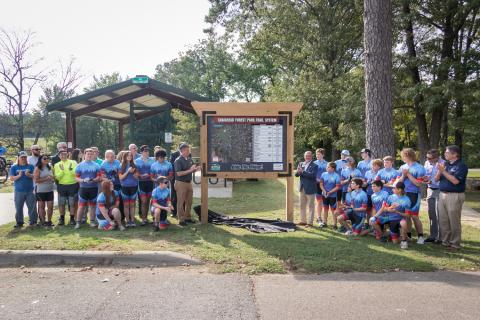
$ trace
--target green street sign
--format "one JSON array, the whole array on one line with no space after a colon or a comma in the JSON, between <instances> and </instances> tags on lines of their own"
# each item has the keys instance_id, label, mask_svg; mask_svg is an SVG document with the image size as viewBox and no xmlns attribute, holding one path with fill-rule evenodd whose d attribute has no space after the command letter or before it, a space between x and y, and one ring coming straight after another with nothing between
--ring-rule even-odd
<instances>
[{"instance_id":1,"label":"green street sign","mask_svg":"<svg viewBox=\"0 0 480 320\"><path fill-rule=\"evenodd\" d=\"M149 79L148 77L134 77L136 78L132 78L132 83L135 84L147 84Z\"/></svg>"}]
</instances>

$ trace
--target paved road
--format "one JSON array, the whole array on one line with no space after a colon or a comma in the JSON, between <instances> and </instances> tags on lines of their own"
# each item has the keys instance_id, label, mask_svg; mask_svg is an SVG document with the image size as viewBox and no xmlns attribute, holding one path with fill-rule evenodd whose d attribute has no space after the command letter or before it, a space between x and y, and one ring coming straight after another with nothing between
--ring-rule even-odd
<instances>
[{"instance_id":1,"label":"paved road","mask_svg":"<svg viewBox=\"0 0 480 320\"><path fill-rule=\"evenodd\" d=\"M360 273L313 275L268 275L252 276L237 274L209 274L204 267L182 267L178 268L138 269L96 269L90 270L54 268L50 269L0 269L0 312L2 319L206 319L368 319L479 319L480 273L435 272L431 273L407 273L403 272L379 274Z\"/></svg>"}]
</instances>

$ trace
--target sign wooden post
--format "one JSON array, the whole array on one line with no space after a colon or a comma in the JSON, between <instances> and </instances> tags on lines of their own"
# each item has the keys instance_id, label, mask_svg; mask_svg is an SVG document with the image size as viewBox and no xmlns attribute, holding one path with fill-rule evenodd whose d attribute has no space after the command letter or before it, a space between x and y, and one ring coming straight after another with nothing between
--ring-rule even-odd
<instances>
[{"instance_id":1,"label":"sign wooden post","mask_svg":"<svg viewBox=\"0 0 480 320\"><path fill-rule=\"evenodd\" d=\"M286 220L292 222L294 217L294 119L302 107L302 103L230 103L192 102L192 106L200 119L200 159L202 172L201 185L201 219L202 225L208 223L208 177L227 178L252 178L267 179L286 178Z\"/></svg>"}]
</instances>

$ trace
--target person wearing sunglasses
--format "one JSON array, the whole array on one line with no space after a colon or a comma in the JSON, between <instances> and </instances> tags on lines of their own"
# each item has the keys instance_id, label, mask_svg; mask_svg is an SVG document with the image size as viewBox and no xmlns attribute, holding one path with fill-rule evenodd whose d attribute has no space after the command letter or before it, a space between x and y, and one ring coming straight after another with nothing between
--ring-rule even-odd
<instances>
[{"instance_id":1,"label":"person wearing sunglasses","mask_svg":"<svg viewBox=\"0 0 480 320\"><path fill-rule=\"evenodd\" d=\"M53 226L52 222L53 208L54 192L53 194L54 186L54 181L55 181L51 165L50 164L50 157L46 155L41 155L36 165L33 173L35 185L35 191L40 222L43 226L48 227Z\"/></svg>"},{"instance_id":2,"label":"person wearing sunglasses","mask_svg":"<svg viewBox=\"0 0 480 320\"><path fill-rule=\"evenodd\" d=\"M28 164L29 164L35 167L37 165L38 161L40 158L41 150L42 150L40 146L36 145L32 145L31 148L31 154L27 159Z\"/></svg>"},{"instance_id":3,"label":"person wearing sunglasses","mask_svg":"<svg viewBox=\"0 0 480 320\"><path fill-rule=\"evenodd\" d=\"M432 149L427 152L426 156L426 160L424 166L426 171L425 182L427 185L427 200L428 214L430 222L430 233L429 237L424 242L432 242L437 244L441 243L440 239L440 235L438 219L438 202L440 194L439 186L439 182L434 179L438 171L438 165L446 162L440 158L440 153L438 149Z\"/></svg>"}]
</instances>

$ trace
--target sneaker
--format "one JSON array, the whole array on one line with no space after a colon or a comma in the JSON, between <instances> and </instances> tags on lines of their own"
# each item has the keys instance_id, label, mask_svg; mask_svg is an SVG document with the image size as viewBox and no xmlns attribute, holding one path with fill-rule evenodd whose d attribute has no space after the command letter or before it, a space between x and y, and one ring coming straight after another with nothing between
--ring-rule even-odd
<instances>
[{"instance_id":1,"label":"sneaker","mask_svg":"<svg viewBox=\"0 0 480 320\"><path fill-rule=\"evenodd\" d=\"M144 220L143 219L140 223L140 226L146 226L147 222Z\"/></svg>"},{"instance_id":2,"label":"sneaker","mask_svg":"<svg viewBox=\"0 0 480 320\"><path fill-rule=\"evenodd\" d=\"M80 229L81 225L78 221L75 225L74 229Z\"/></svg>"},{"instance_id":3,"label":"sneaker","mask_svg":"<svg viewBox=\"0 0 480 320\"><path fill-rule=\"evenodd\" d=\"M153 227L153 231L155 232L158 232L160 229L158 225L156 225Z\"/></svg>"},{"instance_id":4,"label":"sneaker","mask_svg":"<svg viewBox=\"0 0 480 320\"><path fill-rule=\"evenodd\" d=\"M332 225L332 229L335 230L339 229L338 228L337 225Z\"/></svg>"},{"instance_id":5,"label":"sneaker","mask_svg":"<svg viewBox=\"0 0 480 320\"><path fill-rule=\"evenodd\" d=\"M82 218L81 220L81 224L86 224L86 218Z\"/></svg>"},{"instance_id":6,"label":"sneaker","mask_svg":"<svg viewBox=\"0 0 480 320\"><path fill-rule=\"evenodd\" d=\"M179 222L179 225L182 226L187 226L187 223L185 222Z\"/></svg>"},{"instance_id":7,"label":"sneaker","mask_svg":"<svg viewBox=\"0 0 480 320\"><path fill-rule=\"evenodd\" d=\"M195 224L195 222L191 219L187 219L184 221L188 224Z\"/></svg>"},{"instance_id":8,"label":"sneaker","mask_svg":"<svg viewBox=\"0 0 480 320\"><path fill-rule=\"evenodd\" d=\"M23 227L23 224L15 224L14 227L15 229L19 229Z\"/></svg>"},{"instance_id":9,"label":"sneaker","mask_svg":"<svg viewBox=\"0 0 480 320\"><path fill-rule=\"evenodd\" d=\"M48 221L46 222L48 227L51 227L56 226L50 221Z\"/></svg>"},{"instance_id":10,"label":"sneaker","mask_svg":"<svg viewBox=\"0 0 480 320\"><path fill-rule=\"evenodd\" d=\"M60 217L60 218L57 225L60 226L61 226L65 225L65 221L64 217Z\"/></svg>"},{"instance_id":11,"label":"sneaker","mask_svg":"<svg viewBox=\"0 0 480 320\"><path fill-rule=\"evenodd\" d=\"M347 236L351 236L353 234L351 230L348 230L343 233Z\"/></svg>"},{"instance_id":12,"label":"sneaker","mask_svg":"<svg viewBox=\"0 0 480 320\"><path fill-rule=\"evenodd\" d=\"M89 227L97 227L98 225L95 221L91 221L89 225L91 226Z\"/></svg>"},{"instance_id":13,"label":"sneaker","mask_svg":"<svg viewBox=\"0 0 480 320\"><path fill-rule=\"evenodd\" d=\"M118 230L123 231L126 229L121 223L118 227Z\"/></svg>"},{"instance_id":14,"label":"sneaker","mask_svg":"<svg viewBox=\"0 0 480 320\"><path fill-rule=\"evenodd\" d=\"M75 219L71 218L69 222L69 225L74 226L76 225L76 223Z\"/></svg>"},{"instance_id":15,"label":"sneaker","mask_svg":"<svg viewBox=\"0 0 480 320\"><path fill-rule=\"evenodd\" d=\"M423 245L425 242L425 241L423 237L419 237L417 240L417 244Z\"/></svg>"},{"instance_id":16,"label":"sneaker","mask_svg":"<svg viewBox=\"0 0 480 320\"><path fill-rule=\"evenodd\" d=\"M346 233L348 229L344 226L341 226L338 230L338 232L342 233Z\"/></svg>"},{"instance_id":17,"label":"sneaker","mask_svg":"<svg viewBox=\"0 0 480 320\"><path fill-rule=\"evenodd\" d=\"M401 241L400 246L401 249L407 249L408 247L408 242L406 241Z\"/></svg>"},{"instance_id":18,"label":"sneaker","mask_svg":"<svg viewBox=\"0 0 480 320\"><path fill-rule=\"evenodd\" d=\"M379 240L380 242L385 243L387 242L387 237L385 236L381 236Z\"/></svg>"},{"instance_id":19,"label":"sneaker","mask_svg":"<svg viewBox=\"0 0 480 320\"><path fill-rule=\"evenodd\" d=\"M427 238L427 240L426 238L424 242L427 243L434 243L435 241L435 239L431 238Z\"/></svg>"},{"instance_id":20,"label":"sneaker","mask_svg":"<svg viewBox=\"0 0 480 320\"><path fill-rule=\"evenodd\" d=\"M137 226L135 221L131 221L130 223L130 227L136 227Z\"/></svg>"}]
</instances>

